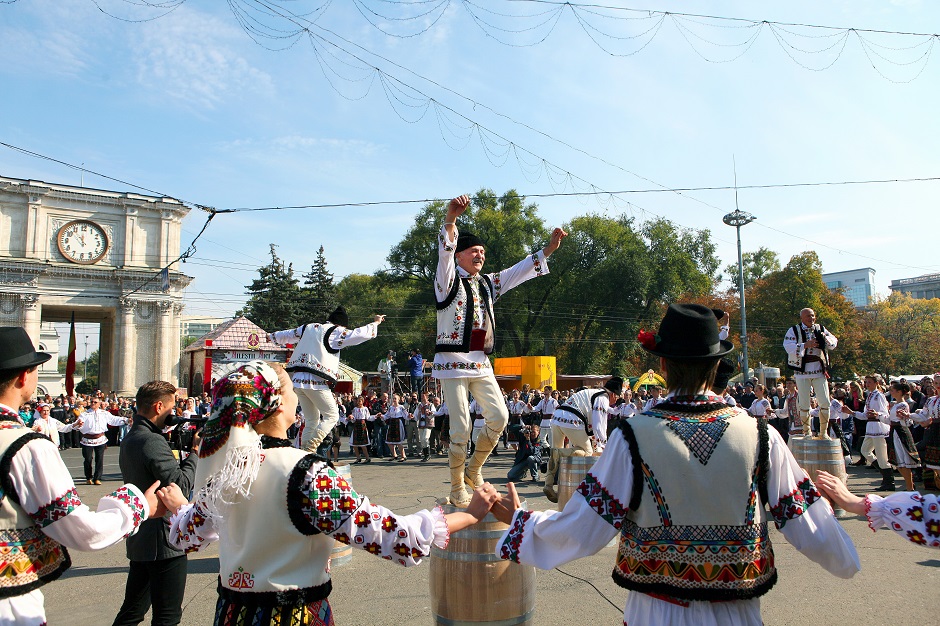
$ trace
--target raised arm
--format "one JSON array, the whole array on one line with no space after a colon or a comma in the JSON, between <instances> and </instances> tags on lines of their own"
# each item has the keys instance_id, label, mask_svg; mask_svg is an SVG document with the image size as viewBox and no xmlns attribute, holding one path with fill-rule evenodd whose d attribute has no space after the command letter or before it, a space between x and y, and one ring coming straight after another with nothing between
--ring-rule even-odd
<instances>
[{"instance_id":1,"label":"raised arm","mask_svg":"<svg viewBox=\"0 0 940 626\"><path fill-rule=\"evenodd\" d=\"M373 322L352 330L338 326L331 331L329 338L329 342L332 349L339 350L345 347L357 345L376 337L378 327L385 319L385 315L380 315L376 314L374 318Z\"/></svg>"}]
</instances>

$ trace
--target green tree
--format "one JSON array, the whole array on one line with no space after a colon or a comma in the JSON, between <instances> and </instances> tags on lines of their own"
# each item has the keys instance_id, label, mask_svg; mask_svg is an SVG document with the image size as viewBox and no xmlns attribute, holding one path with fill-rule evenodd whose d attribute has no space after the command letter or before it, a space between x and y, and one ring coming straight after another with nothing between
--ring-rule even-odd
<instances>
[{"instance_id":1,"label":"green tree","mask_svg":"<svg viewBox=\"0 0 940 626\"><path fill-rule=\"evenodd\" d=\"M293 264L286 265L277 255L274 244L270 244L271 263L258 269L259 278L253 280L251 285L247 287L250 296L244 308L235 315L243 315L265 330L270 331L298 326L302 322L303 314L301 292L297 279L293 275Z\"/></svg>"},{"instance_id":2,"label":"green tree","mask_svg":"<svg viewBox=\"0 0 940 626\"><path fill-rule=\"evenodd\" d=\"M875 339L865 346L863 362L867 370L890 374L915 374L933 372L940 361L940 299L915 299L905 293L892 293L888 298L877 300L866 310L865 317L866 334Z\"/></svg>"},{"instance_id":3,"label":"green tree","mask_svg":"<svg viewBox=\"0 0 940 626\"><path fill-rule=\"evenodd\" d=\"M324 321L337 306L336 290L333 274L328 271L324 248L321 244L318 251L316 259L309 272L303 275L304 280L302 292L304 300L304 313L307 321Z\"/></svg>"},{"instance_id":4,"label":"green tree","mask_svg":"<svg viewBox=\"0 0 940 626\"><path fill-rule=\"evenodd\" d=\"M745 289L753 287L757 281L781 269L780 261L776 252L762 246L756 252L743 252L742 257L742 265ZM735 291L739 290L738 267L735 262L726 266L725 270L729 275Z\"/></svg>"}]
</instances>

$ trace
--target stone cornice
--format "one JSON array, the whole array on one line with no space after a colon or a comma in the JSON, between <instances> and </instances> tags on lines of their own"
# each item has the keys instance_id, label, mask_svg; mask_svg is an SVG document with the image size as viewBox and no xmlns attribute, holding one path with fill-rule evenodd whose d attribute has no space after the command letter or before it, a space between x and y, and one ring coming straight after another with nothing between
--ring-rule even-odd
<instances>
[{"instance_id":1,"label":"stone cornice","mask_svg":"<svg viewBox=\"0 0 940 626\"><path fill-rule=\"evenodd\" d=\"M108 204L120 207L125 210L149 210L171 214L180 220L190 212L190 208L174 198L147 195L128 192L118 192L42 182L38 181L0 177L0 192L33 196L39 196L49 199L57 199L76 200L97 205Z\"/></svg>"},{"instance_id":2,"label":"stone cornice","mask_svg":"<svg viewBox=\"0 0 940 626\"><path fill-rule=\"evenodd\" d=\"M146 281L151 280L141 291L162 293L160 280L153 275L160 270L152 269L129 269L99 268L89 266L6 259L0 259L0 284L15 284L34 285L43 276L72 279L120 282L123 289L130 290L138 287ZM169 272L171 289L183 289L191 283L193 277L174 271Z\"/></svg>"}]
</instances>

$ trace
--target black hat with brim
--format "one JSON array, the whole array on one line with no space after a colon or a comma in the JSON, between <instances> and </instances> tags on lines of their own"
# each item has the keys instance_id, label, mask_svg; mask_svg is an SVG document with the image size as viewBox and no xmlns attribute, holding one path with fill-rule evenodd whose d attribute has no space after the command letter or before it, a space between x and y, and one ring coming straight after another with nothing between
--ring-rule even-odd
<instances>
[{"instance_id":1,"label":"black hat with brim","mask_svg":"<svg viewBox=\"0 0 940 626\"><path fill-rule=\"evenodd\" d=\"M52 355L48 353L36 351L32 341L25 329L21 327L0 327L0 370L4 371L13 370L28 369L50 360Z\"/></svg>"},{"instance_id":2,"label":"black hat with brim","mask_svg":"<svg viewBox=\"0 0 940 626\"><path fill-rule=\"evenodd\" d=\"M660 326L658 334L654 336L646 331L641 331L638 337L643 348L653 355L675 359L718 359L733 350L733 344L729 341L719 339L714 313L710 308L696 304L670 304Z\"/></svg>"},{"instance_id":3,"label":"black hat with brim","mask_svg":"<svg viewBox=\"0 0 940 626\"><path fill-rule=\"evenodd\" d=\"M485 244L481 238L469 232L463 232L458 235L455 252L458 253L475 246L480 246L485 247Z\"/></svg>"},{"instance_id":4,"label":"black hat with brim","mask_svg":"<svg viewBox=\"0 0 940 626\"><path fill-rule=\"evenodd\" d=\"M604 384L604 388L611 392L619 394L623 391L624 383L624 379L620 377L615 376L610 379Z\"/></svg>"},{"instance_id":5,"label":"black hat with brim","mask_svg":"<svg viewBox=\"0 0 940 626\"><path fill-rule=\"evenodd\" d=\"M734 374L736 369L732 361L727 358L722 358L719 362L714 380L713 387L726 388L731 378Z\"/></svg>"}]
</instances>

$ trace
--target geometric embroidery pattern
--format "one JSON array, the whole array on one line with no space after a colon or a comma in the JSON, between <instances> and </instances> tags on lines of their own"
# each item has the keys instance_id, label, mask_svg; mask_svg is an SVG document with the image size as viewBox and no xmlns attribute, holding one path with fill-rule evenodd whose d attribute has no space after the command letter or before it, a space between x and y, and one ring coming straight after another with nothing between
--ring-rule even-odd
<instances>
[{"instance_id":1,"label":"geometric embroidery pattern","mask_svg":"<svg viewBox=\"0 0 940 626\"><path fill-rule=\"evenodd\" d=\"M645 462L641 462L641 467L642 473L655 503L662 525L668 527L672 525L671 516L668 505L660 487L651 469Z\"/></svg>"},{"instance_id":2,"label":"geometric embroidery pattern","mask_svg":"<svg viewBox=\"0 0 940 626\"><path fill-rule=\"evenodd\" d=\"M788 520L802 516L812 504L821 498L821 494L808 477L799 482L794 490L780 498L776 506L770 506L770 512L778 529L782 529Z\"/></svg>"},{"instance_id":3,"label":"geometric embroidery pattern","mask_svg":"<svg viewBox=\"0 0 940 626\"><path fill-rule=\"evenodd\" d=\"M667 420L666 424L683 442L702 465L706 465L716 447L729 425L727 420L719 419L714 421L702 422Z\"/></svg>"},{"instance_id":4,"label":"geometric embroidery pattern","mask_svg":"<svg viewBox=\"0 0 940 626\"><path fill-rule=\"evenodd\" d=\"M37 525L27 528L0 531L0 588L13 588L35 583L40 580L65 570L70 564L69 557L63 546L44 534Z\"/></svg>"},{"instance_id":5,"label":"geometric embroidery pattern","mask_svg":"<svg viewBox=\"0 0 940 626\"><path fill-rule=\"evenodd\" d=\"M525 527L532 514L532 511L520 511L516 516L514 522L500 548L500 555L502 559L519 563L519 555Z\"/></svg>"},{"instance_id":6,"label":"geometric embroidery pattern","mask_svg":"<svg viewBox=\"0 0 940 626\"><path fill-rule=\"evenodd\" d=\"M592 474L588 473L577 489L591 508L603 519L617 530L621 529L626 510L622 504L613 496L602 485Z\"/></svg>"},{"instance_id":7,"label":"geometric embroidery pattern","mask_svg":"<svg viewBox=\"0 0 940 626\"><path fill-rule=\"evenodd\" d=\"M714 590L741 591L755 588L768 583L775 574L773 552L768 536L766 523L744 526L681 526L642 528L627 518L624 522L615 574L624 581L649 585L664 585L675 590L708 588Z\"/></svg>"},{"instance_id":8,"label":"geometric embroidery pattern","mask_svg":"<svg viewBox=\"0 0 940 626\"><path fill-rule=\"evenodd\" d=\"M143 501L126 487L123 486L104 497L115 499L122 503L130 509L132 515L133 529L126 534L126 537L133 533L140 525L143 520L144 506Z\"/></svg>"},{"instance_id":9,"label":"geometric embroidery pattern","mask_svg":"<svg viewBox=\"0 0 940 626\"><path fill-rule=\"evenodd\" d=\"M30 515L34 522L41 527L44 528L66 516L82 504L76 489L72 488L62 495Z\"/></svg>"}]
</instances>

